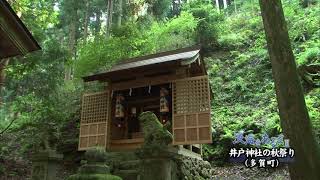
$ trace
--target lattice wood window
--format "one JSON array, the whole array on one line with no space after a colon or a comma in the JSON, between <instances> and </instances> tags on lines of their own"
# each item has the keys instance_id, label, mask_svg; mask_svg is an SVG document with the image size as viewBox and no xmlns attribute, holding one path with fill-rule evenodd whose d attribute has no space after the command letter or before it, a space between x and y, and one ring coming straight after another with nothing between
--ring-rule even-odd
<instances>
[{"instance_id":1,"label":"lattice wood window","mask_svg":"<svg viewBox=\"0 0 320 180\"><path fill-rule=\"evenodd\" d=\"M195 77L178 80L173 83L172 93L173 97L173 134L174 138L173 143L174 145L197 144L212 143L211 129L210 108L210 92L208 78L207 76L198 76Z\"/></svg>"},{"instance_id":2,"label":"lattice wood window","mask_svg":"<svg viewBox=\"0 0 320 180\"><path fill-rule=\"evenodd\" d=\"M106 147L107 133L107 123L109 112L109 92L100 92L98 93L84 94L82 100L82 107L80 127L79 141L79 145L78 150L85 150L92 147L99 146Z\"/></svg>"}]
</instances>

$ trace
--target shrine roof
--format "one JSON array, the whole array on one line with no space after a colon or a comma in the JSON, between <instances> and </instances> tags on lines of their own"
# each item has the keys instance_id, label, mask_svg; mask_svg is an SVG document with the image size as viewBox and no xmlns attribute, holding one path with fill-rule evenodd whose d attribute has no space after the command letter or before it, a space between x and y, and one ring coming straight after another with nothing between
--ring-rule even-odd
<instances>
[{"instance_id":1,"label":"shrine roof","mask_svg":"<svg viewBox=\"0 0 320 180\"><path fill-rule=\"evenodd\" d=\"M21 20L13 10L9 4L6 0L0 0L0 59L14 56L19 55L23 55L29 52L41 49L37 42L26 27Z\"/></svg>"},{"instance_id":2,"label":"shrine roof","mask_svg":"<svg viewBox=\"0 0 320 180\"><path fill-rule=\"evenodd\" d=\"M201 48L200 46L192 46L192 47L177 49L177 50L162 52L154 54L138 57L132 58L125 60L123 60L116 64L108 71L96 74L89 76L83 77L84 81L91 81L98 80L102 77L105 77L115 72L132 69L139 68L148 67L152 65L154 66L158 64L159 65L165 63L176 61L192 62L196 60L199 55Z\"/></svg>"}]
</instances>

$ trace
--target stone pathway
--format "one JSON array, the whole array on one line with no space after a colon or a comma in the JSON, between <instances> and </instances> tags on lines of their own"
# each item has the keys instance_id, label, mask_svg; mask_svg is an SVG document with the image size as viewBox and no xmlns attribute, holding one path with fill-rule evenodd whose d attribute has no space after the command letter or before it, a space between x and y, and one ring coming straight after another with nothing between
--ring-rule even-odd
<instances>
[{"instance_id":1,"label":"stone pathway","mask_svg":"<svg viewBox=\"0 0 320 180\"><path fill-rule=\"evenodd\" d=\"M253 168L251 169L246 167L242 165L229 165L231 166L219 167L213 167L213 174L212 179L215 180L267 180L290 180L289 173L287 167L281 167L274 169L265 169Z\"/></svg>"}]
</instances>

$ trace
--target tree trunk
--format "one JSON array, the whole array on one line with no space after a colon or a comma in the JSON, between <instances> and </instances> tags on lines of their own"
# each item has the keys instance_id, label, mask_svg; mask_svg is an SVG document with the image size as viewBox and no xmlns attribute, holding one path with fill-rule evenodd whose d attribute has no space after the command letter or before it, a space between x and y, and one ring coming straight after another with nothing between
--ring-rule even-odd
<instances>
[{"instance_id":1,"label":"tree trunk","mask_svg":"<svg viewBox=\"0 0 320 180\"><path fill-rule=\"evenodd\" d=\"M107 24L106 29L107 27L106 32L106 36L109 37L112 24L113 8L113 2L112 0L108 0L107 15Z\"/></svg>"},{"instance_id":2,"label":"tree trunk","mask_svg":"<svg viewBox=\"0 0 320 180\"><path fill-rule=\"evenodd\" d=\"M250 0L250 4L251 10L252 15L254 15L254 1L252 0Z\"/></svg>"},{"instance_id":3,"label":"tree trunk","mask_svg":"<svg viewBox=\"0 0 320 180\"><path fill-rule=\"evenodd\" d=\"M85 11L84 24L84 40L87 41L88 33L88 29L89 15L89 0L86 0L86 7Z\"/></svg>"},{"instance_id":4,"label":"tree trunk","mask_svg":"<svg viewBox=\"0 0 320 180\"><path fill-rule=\"evenodd\" d=\"M9 58L5 58L7 59L0 59L0 109L3 103L2 96L5 80L5 75L6 77L5 70L5 69L9 62ZM11 6L13 5L13 1L11 0L7 0L7 1Z\"/></svg>"},{"instance_id":5,"label":"tree trunk","mask_svg":"<svg viewBox=\"0 0 320 180\"><path fill-rule=\"evenodd\" d=\"M223 0L224 9L227 9L227 0Z\"/></svg>"},{"instance_id":6,"label":"tree trunk","mask_svg":"<svg viewBox=\"0 0 320 180\"><path fill-rule=\"evenodd\" d=\"M9 63L9 59L0 59L0 109L1 107L3 102L2 97L3 94L2 94L4 86L5 80L5 68L8 64Z\"/></svg>"},{"instance_id":7,"label":"tree trunk","mask_svg":"<svg viewBox=\"0 0 320 180\"><path fill-rule=\"evenodd\" d=\"M219 0L215 0L216 7L218 12L220 12L220 9Z\"/></svg>"},{"instance_id":8,"label":"tree trunk","mask_svg":"<svg viewBox=\"0 0 320 180\"><path fill-rule=\"evenodd\" d=\"M118 0L119 2L118 1L119 4L118 5L119 7L117 21L117 27L120 27L122 23L123 10L122 9L123 4L123 0Z\"/></svg>"},{"instance_id":9,"label":"tree trunk","mask_svg":"<svg viewBox=\"0 0 320 180\"><path fill-rule=\"evenodd\" d=\"M259 0L266 36L269 54L272 66L273 78L274 76L279 111L280 113L281 125L286 138L290 139L290 146L295 149L295 161L289 165L289 168L291 179L306 179L311 180L316 179L320 179L320 156L318 147L314 137L311 124L305 102L302 87L297 72L297 70L293 54L291 47L281 2L280 0Z\"/></svg>"},{"instance_id":10,"label":"tree trunk","mask_svg":"<svg viewBox=\"0 0 320 180\"><path fill-rule=\"evenodd\" d=\"M177 8L178 10L178 1L176 4L175 0L172 0L171 3L172 5L172 9L173 15L177 15L177 10L178 12Z\"/></svg>"},{"instance_id":11,"label":"tree trunk","mask_svg":"<svg viewBox=\"0 0 320 180\"><path fill-rule=\"evenodd\" d=\"M76 19L77 21L76 15L73 15L69 28L69 42L68 47L69 45L69 51L71 59L72 61L75 57L75 53L76 37ZM66 66L65 75L65 80L71 80L72 78L72 69L73 69L71 64L70 64Z\"/></svg>"},{"instance_id":12,"label":"tree trunk","mask_svg":"<svg viewBox=\"0 0 320 180\"><path fill-rule=\"evenodd\" d=\"M101 14L100 10L98 10L96 11L96 15L95 30L95 34L99 34L101 26Z\"/></svg>"}]
</instances>

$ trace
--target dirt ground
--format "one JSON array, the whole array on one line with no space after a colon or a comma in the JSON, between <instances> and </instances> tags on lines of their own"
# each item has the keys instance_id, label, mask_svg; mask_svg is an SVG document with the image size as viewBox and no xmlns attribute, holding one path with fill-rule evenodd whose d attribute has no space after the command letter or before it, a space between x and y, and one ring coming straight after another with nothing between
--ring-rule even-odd
<instances>
[{"instance_id":1,"label":"dirt ground","mask_svg":"<svg viewBox=\"0 0 320 180\"><path fill-rule=\"evenodd\" d=\"M246 168L244 165L240 164L235 165L235 164L224 166L223 167L219 166L213 166L212 180L290 180L288 169L286 166L281 167L273 169L250 168ZM20 171L25 168L20 168L18 173L12 174L8 176L0 176L0 180L30 180L30 174L27 169L21 172ZM65 166L61 168L59 175L59 179L64 179L70 175L76 172L77 166Z\"/></svg>"}]
</instances>

